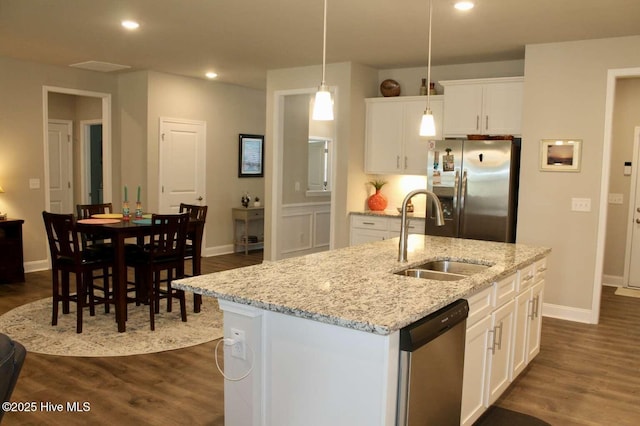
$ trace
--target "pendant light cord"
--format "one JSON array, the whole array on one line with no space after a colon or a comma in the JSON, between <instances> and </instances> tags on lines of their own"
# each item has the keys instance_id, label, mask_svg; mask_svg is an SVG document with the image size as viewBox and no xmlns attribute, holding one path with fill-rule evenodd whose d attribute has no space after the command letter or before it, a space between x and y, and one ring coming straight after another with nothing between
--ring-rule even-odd
<instances>
[{"instance_id":1,"label":"pendant light cord","mask_svg":"<svg viewBox=\"0 0 640 426\"><path fill-rule=\"evenodd\" d=\"M325 75L326 53L326 45L327 23L327 0L324 0L324 7L323 30L323 52L322 73L322 77L321 86L325 86Z\"/></svg>"},{"instance_id":2,"label":"pendant light cord","mask_svg":"<svg viewBox=\"0 0 640 426\"><path fill-rule=\"evenodd\" d=\"M430 110L430 97L431 77L430 79L431 71L431 49L432 27L432 0L429 0L429 20L428 43L428 70L427 83L429 87L427 89L427 110L431 111Z\"/></svg>"}]
</instances>

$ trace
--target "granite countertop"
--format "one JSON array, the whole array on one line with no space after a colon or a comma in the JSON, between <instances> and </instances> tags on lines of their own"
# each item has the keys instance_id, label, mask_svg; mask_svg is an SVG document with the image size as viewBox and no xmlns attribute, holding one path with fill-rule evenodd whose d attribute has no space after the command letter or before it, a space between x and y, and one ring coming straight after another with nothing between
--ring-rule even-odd
<instances>
[{"instance_id":1,"label":"granite countertop","mask_svg":"<svg viewBox=\"0 0 640 426\"><path fill-rule=\"evenodd\" d=\"M489 286L494 282L546 256L551 249L520 244L511 244L419 235L409 235L408 264L398 264L398 238L375 242L298 257L173 281L173 287L258 308L386 336L457 300ZM432 260L464 260L493 265L482 272L457 281L439 281L395 275L394 272Z\"/></svg>"}]
</instances>

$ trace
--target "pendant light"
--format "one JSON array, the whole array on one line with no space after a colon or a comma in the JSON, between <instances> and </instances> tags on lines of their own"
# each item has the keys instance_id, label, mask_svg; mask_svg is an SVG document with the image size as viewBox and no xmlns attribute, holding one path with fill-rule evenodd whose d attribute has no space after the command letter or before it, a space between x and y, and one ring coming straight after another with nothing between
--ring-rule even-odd
<instances>
[{"instance_id":1,"label":"pendant light","mask_svg":"<svg viewBox=\"0 0 640 426\"><path fill-rule=\"evenodd\" d=\"M333 103L329 89L325 82L326 54L326 43L327 21L327 0L324 0L324 17L323 40L322 78L321 83L315 96L314 109L313 107L312 119L318 121L331 121L334 119L333 110Z\"/></svg>"},{"instance_id":2,"label":"pendant light","mask_svg":"<svg viewBox=\"0 0 640 426\"><path fill-rule=\"evenodd\" d=\"M433 115L430 108L430 88L427 92L427 107L422 117L419 135L422 136L435 136L436 134L435 123ZM431 79L430 77L431 71L431 41L432 19L432 0L429 0L429 24L428 47L428 59L427 82L430 86Z\"/></svg>"}]
</instances>

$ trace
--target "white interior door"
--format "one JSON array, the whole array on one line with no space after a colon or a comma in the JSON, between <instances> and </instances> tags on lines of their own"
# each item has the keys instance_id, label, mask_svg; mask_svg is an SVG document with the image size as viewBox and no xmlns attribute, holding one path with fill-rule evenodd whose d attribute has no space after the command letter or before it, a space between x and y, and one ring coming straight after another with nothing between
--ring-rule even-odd
<instances>
[{"instance_id":1,"label":"white interior door","mask_svg":"<svg viewBox=\"0 0 640 426\"><path fill-rule=\"evenodd\" d=\"M632 175L629 205L629 223L627 235L627 242L625 260L625 268L624 285L627 286L640 288L640 181L640 173L638 173L638 168L640 164L640 127L636 127L634 134L634 151L632 167Z\"/></svg>"},{"instance_id":2,"label":"white interior door","mask_svg":"<svg viewBox=\"0 0 640 426\"><path fill-rule=\"evenodd\" d=\"M160 213L178 213L180 203L206 205L205 195L206 167L205 155L206 147L206 123L198 121L160 118L160 190L159 205Z\"/></svg>"},{"instance_id":3,"label":"white interior door","mask_svg":"<svg viewBox=\"0 0 640 426\"><path fill-rule=\"evenodd\" d=\"M47 141L48 145L49 167L49 211L56 213L73 213L72 163L72 122L67 120L48 120L48 134Z\"/></svg>"}]
</instances>

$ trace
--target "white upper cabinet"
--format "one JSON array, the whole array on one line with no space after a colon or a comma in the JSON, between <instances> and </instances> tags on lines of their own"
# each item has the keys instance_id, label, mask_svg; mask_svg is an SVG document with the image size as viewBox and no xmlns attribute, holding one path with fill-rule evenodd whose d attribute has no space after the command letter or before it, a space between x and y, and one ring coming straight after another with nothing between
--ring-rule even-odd
<instances>
[{"instance_id":1,"label":"white upper cabinet","mask_svg":"<svg viewBox=\"0 0 640 426\"><path fill-rule=\"evenodd\" d=\"M470 134L503 135L521 135L521 123L523 92L523 77L507 77L502 78L440 81L444 88L444 137L465 137Z\"/></svg>"},{"instance_id":2,"label":"white upper cabinet","mask_svg":"<svg viewBox=\"0 0 640 426\"><path fill-rule=\"evenodd\" d=\"M436 123L436 136L429 138L419 136L420 123L427 104L426 96L412 96L410 97L376 98L366 99L366 133L365 156L365 172L372 174L398 174L427 175L427 162L428 140L435 140L442 139L443 121L443 96L430 96L430 106Z\"/></svg>"}]
</instances>

